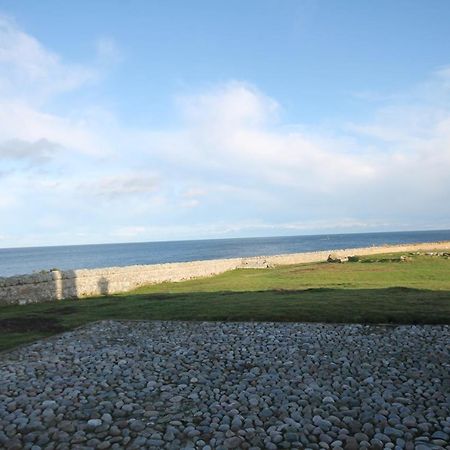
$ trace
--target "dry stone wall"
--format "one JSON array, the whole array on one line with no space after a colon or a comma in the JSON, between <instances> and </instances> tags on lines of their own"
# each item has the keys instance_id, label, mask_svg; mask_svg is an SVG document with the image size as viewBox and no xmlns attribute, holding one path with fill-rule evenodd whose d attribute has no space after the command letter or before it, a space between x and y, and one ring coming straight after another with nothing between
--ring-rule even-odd
<instances>
[{"instance_id":1,"label":"dry stone wall","mask_svg":"<svg viewBox=\"0 0 450 450\"><path fill-rule=\"evenodd\" d=\"M47 272L4 278L0 278L0 304L24 304L58 300L68 298L77 298L124 292L134 289L140 286L165 282L177 282L189 279L212 276L231 270L239 268L265 268L281 265L326 261L331 251L321 251L262 257L240 258L161 264L74 270L64 271L54 270ZM445 250L450 248L450 242L360 248L339 250L333 250L334 254L343 256L354 255L367 255L393 251L403 252L433 250Z\"/></svg>"}]
</instances>

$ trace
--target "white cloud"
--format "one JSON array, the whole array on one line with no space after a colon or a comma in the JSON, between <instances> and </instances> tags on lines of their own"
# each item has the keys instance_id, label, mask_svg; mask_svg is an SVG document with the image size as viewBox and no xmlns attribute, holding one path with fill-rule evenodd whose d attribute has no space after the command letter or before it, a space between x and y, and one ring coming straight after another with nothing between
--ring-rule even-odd
<instances>
[{"instance_id":1,"label":"white cloud","mask_svg":"<svg viewBox=\"0 0 450 450\"><path fill-rule=\"evenodd\" d=\"M148 230L145 226L124 226L126 227L121 227L112 231L111 234L112 237L117 238L130 240L144 236L145 236Z\"/></svg>"},{"instance_id":2,"label":"white cloud","mask_svg":"<svg viewBox=\"0 0 450 450\"><path fill-rule=\"evenodd\" d=\"M0 69L2 74L0 78L0 93L4 96L8 96L12 92L14 96L20 91L20 97L27 101L31 99L41 101L51 95L75 89L87 82L96 78L96 72L87 66L63 63L58 55L46 49L33 37L23 32L13 20L4 16L0 16Z\"/></svg>"},{"instance_id":3,"label":"white cloud","mask_svg":"<svg viewBox=\"0 0 450 450\"><path fill-rule=\"evenodd\" d=\"M185 208L195 208L201 204L201 198L207 195L207 190L197 187L190 187L185 190L181 195L182 199L181 206Z\"/></svg>"},{"instance_id":4,"label":"white cloud","mask_svg":"<svg viewBox=\"0 0 450 450\"><path fill-rule=\"evenodd\" d=\"M47 140L71 151L100 156L111 154L113 147L107 133L103 132L104 118L101 113L87 108L74 115L68 106L64 112L47 111L46 106L49 101L64 93L71 93L101 79L101 70L96 62L82 65L63 61L58 55L44 47L38 40L22 31L12 19L0 15L0 141L17 140L36 142ZM105 42L102 47L108 47Z\"/></svg>"},{"instance_id":5,"label":"white cloud","mask_svg":"<svg viewBox=\"0 0 450 450\"><path fill-rule=\"evenodd\" d=\"M198 187L190 187L192 188L188 188L183 194L183 197L189 199L203 196L207 194L206 190Z\"/></svg>"},{"instance_id":6,"label":"white cloud","mask_svg":"<svg viewBox=\"0 0 450 450\"><path fill-rule=\"evenodd\" d=\"M414 106L399 104L390 105L378 112L374 122L353 127L351 131L338 130L333 137L319 136L313 130L302 132L292 131L287 127L274 124L270 121L272 111L265 97L260 100L258 91L234 84L189 100L193 106L186 110L202 110L201 122L192 124L192 115L181 135L179 145L167 146L186 164L200 165L206 160L217 173L222 170L243 180L249 180L274 187L283 186L296 190L300 194L307 193L326 203L322 194L347 196L355 209L362 205L367 209L367 200L376 202L379 208L380 203L391 204L389 192L405 195L404 203L409 207L415 204L417 211L423 206L438 205L441 200L450 194L450 183L447 178L450 165L450 108L431 104L418 96ZM438 78L433 77L433 91L441 90L441 94L448 96L447 80L441 72ZM408 198L408 192L429 193L428 205L418 205L413 198ZM251 116L240 114L242 100L244 104L251 103L253 107ZM218 118L223 104L226 104L226 118L222 123ZM229 121L233 109L237 110L236 117L243 120ZM377 191L388 195L380 200ZM401 211L401 205L395 204L395 208ZM250 122L247 117L258 117Z\"/></svg>"},{"instance_id":7,"label":"white cloud","mask_svg":"<svg viewBox=\"0 0 450 450\"><path fill-rule=\"evenodd\" d=\"M17 202L15 197L10 194L2 192L0 192L0 209L2 209L6 210L9 208L13 207Z\"/></svg>"},{"instance_id":8,"label":"white cloud","mask_svg":"<svg viewBox=\"0 0 450 450\"><path fill-rule=\"evenodd\" d=\"M115 175L104 176L95 181L81 185L81 187L86 189L89 193L89 195L94 195L114 199L122 197L128 197L131 195L145 195L154 193L157 189L159 184L159 180L156 176L145 173L140 173L134 172L132 173L122 173Z\"/></svg>"},{"instance_id":9,"label":"white cloud","mask_svg":"<svg viewBox=\"0 0 450 450\"><path fill-rule=\"evenodd\" d=\"M371 120L340 125L330 133L296 123L286 123L282 105L247 82L231 81L194 93L175 96L175 114L179 116L178 126L155 129L134 129L125 125L107 108L80 102L73 110L70 101L61 108L48 108L48 103L102 80L100 67L122 58L115 40L105 37L96 41L97 59L93 64L81 65L65 61L19 28L12 20L0 16L0 209L14 211L17 222L32 216L35 228L28 238L52 244L51 239L78 239L85 242L112 239L167 239L227 236L241 234L301 233L335 229L343 231L421 226L450 223L450 216L446 204L450 195L450 68L442 68L423 83L403 93L379 99L384 105L375 109ZM15 229L11 219L1 219L0 234L14 237ZM31 175L23 161L39 166ZM10 242L24 242L22 229Z\"/></svg>"},{"instance_id":10,"label":"white cloud","mask_svg":"<svg viewBox=\"0 0 450 450\"><path fill-rule=\"evenodd\" d=\"M327 185L331 188L336 184L345 184L350 179L366 179L373 175L374 169L370 157L349 152L344 147L347 142L343 139L318 137L311 133L307 134L279 124L274 120L273 112L280 109L276 103L247 85L234 82L220 88L199 96L185 97L182 104L184 114L187 118L186 128L179 133L179 142L175 144L176 135L171 134L165 143L163 135L161 148L167 153L175 152L174 159L179 159L192 164L207 164L215 168L234 171L237 176L247 174L270 183L302 188L320 189ZM344 171L349 178L341 177ZM317 186L318 178L322 182Z\"/></svg>"},{"instance_id":11,"label":"white cloud","mask_svg":"<svg viewBox=\"0 0 450 450\"><path fill-rule=\"evenodd\" d=\"M106 241L111 242L118 238L130 241L149 241L208 238L223 238L239 236L276 236L302 234L311 234L348 232L350 230L355 230L359 232L370 232L376 230L389 230L393 222L379 221L366 221L345 217L338 217L331 220L309 220L298 222L278 222L268 223L262 220L220 221L212 221L208 223L180 224L170 224L163 226L137 225L115 228L105 237ZM401 226L405 229L415 229L397 221L396 226Z\"/></svg>"},{"instance_id":12,"label":"white cloud","mask_svg":"<svg viewBox=\"0 0 450 450\"><path fill-rule=\"evenodd\" d=\"M177 103L185 119L191 126L196 127L206 126L213 129L215 124L219 131L244 127L257 127L276 119L280 107L277 102L264 94L250 84L236 81L231 81L208 91L193 95L177 97Z\"/></svg>"},{"instance_id":13,"label":"white cloud","mask_svg":"<svg viewBox=\"0 0 450 450\"><path fill-rule=\"evenodd\" d=\"M96 130L93 122L88 123L83 116L75 118L68 116L50 114L20 100L5 100L0 97L0 140L13 140L34 141L47 140L71 150L71 151L100 156L112 153L112 149L107 136L103 135ZM25 128L23 124L28 124Z\"/></svg>"},{"instance_id":14,"label":"white cloud","mask_svg":"<svg viewBox=\"0 0 450 450\"><path fill-rule=\"evenodd\" d=\"M30 142L18 139L13 139L8 141L0 142L0 160L27 160L34 163L41 164L50 160L59 148L58 144L51 142L46 139L42 139L32 142Z\"/></svg>"}]
</instances>

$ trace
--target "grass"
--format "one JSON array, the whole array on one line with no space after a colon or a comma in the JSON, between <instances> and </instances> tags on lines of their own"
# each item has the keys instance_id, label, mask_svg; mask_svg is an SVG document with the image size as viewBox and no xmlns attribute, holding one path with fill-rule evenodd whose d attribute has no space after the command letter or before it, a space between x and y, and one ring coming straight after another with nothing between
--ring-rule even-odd
<instances>
[{"instance_id":1,"label":"grass","mask_svg":"<svg viewBox=\"0 0 450 450\"><path fill-rule=\"evenodd\" d=\"M177 283L166 283L143 287L128 293L78 300L69 300L21 306L12 305L0 307L0 349L6 349L80 326L93 321L108 319L149 320L291 321L344 323L441 324L450 324L450 259L427 256L413 256L407 261L401 261L398 254L365 257L359 262L351 262L340 264L320 263L283 266L272 269L244 269L231 271L218 276Z\"/></svg>"}]
</instances>

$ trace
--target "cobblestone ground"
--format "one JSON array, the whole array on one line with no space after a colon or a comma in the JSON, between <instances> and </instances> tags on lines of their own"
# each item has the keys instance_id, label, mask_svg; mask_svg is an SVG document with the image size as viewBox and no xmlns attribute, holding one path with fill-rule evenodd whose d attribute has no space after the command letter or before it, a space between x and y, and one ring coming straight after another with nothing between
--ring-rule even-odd
<instances>
[{"instance_id":1,"label":"cobblestone ground","mask_svg":"<svg viewBox=\"0 0 450 450\"><path fill-rule=\"evenodd\" d=\"M273 449L283 448L316 449L450 449L450 443L450 326L421 326L375 327L351 325L249 323L109 322L99 323L0 355L0 447L10 449L120 449L124 448Z\"/></svg>"}]
</instances>

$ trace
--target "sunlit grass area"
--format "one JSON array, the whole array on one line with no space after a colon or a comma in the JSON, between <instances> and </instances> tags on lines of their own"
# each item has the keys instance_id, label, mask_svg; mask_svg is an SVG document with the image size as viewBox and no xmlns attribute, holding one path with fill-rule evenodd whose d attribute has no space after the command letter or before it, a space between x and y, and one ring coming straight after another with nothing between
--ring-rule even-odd
<instances>
[{"instance_id":1,"label":"sunlit grass area","mask_svg":"<svg viewBox=\"0 0 450 450\"><path fill-rule=\"evenodd\" d=\"M5 306L0 308L0 348L5 349L77 327L93 321L108 319L131 320L261 321L287 321L343 323L450 324L450 260L441 256L410 255L403 261L398 254L367 256L356 262L349 262L340 264L320 263L282 266L271 269L243 269L231 271L218 276L175 283L166 283L143 287L129 293L77 300L69 300L21 306Z\"/></svg>"}]
</instances>

